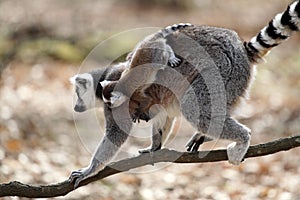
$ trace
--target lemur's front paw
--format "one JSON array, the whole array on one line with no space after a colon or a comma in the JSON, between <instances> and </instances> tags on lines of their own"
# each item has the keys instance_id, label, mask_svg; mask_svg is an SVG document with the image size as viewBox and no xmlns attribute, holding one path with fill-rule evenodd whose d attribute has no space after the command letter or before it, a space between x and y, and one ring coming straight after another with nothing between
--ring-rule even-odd
<instances>
[{"instance_id":1,"label":"lemur's front paw","mask_svg":"<svg viewBox=\"0 0 300 200\"><path fill-rule=\"evenodd\" d=\"M80 170L73 171L70 176L69 178L69 182L74 182L74 188L77 188L82 181L89 177L88 175L89 173L88 174L87 169L78 169Z\"/></svg>"},{"instance_id":2,"label":"lemur's front paw","mask_svg":"<svg viewBox=\"0 0 300 200\"><path fill-rule=\"evenodd\" d=\"M131 115L131 118L134 123L138 122L139 124L140 120L143 120L147 122L150 120L149 114L137 112Z\"/></svg>"},{"instance_id":3,"label":"lemur's front paw","mask_svg":"<svg viewBox=\"0 0 300 200\"><path fill-rule=\"evenodd\" d=\"M248 149L250 144L249 142L243 143L237 143L236 142L229 144L227 147L227 154L229 163L236 165L239 165L244 159L244 157Z\"/></svg>"},{"instance_id":4,"label":"lemur's front paw","mask_svg":"<svg viewBox=\"0 0 300 200\"><path fill-rule=\"evenodd\" d=\"M134 123L138 122L139 124L140 120L140 114L137 112L133 112L135 113L131 114L131 118Z\"/></svg>"},{"instance_id":5,"label":"lemur's front paw","mask_svg":"<svg viewBox=\"0 0 300 200\"><path fill-rule=\"evenodd\" d=\"M139 115L139 119L143 120L147 122L151 119L149 115L149 113L142 113Z\"/></svg>"},{"instance_id":6,"label":"lemur's front paw","mask_svg":"<svg viewBox=\"0 0 300 200\"><path fill-rule=\"evenodd\" d=\"M73 171L70 176L69 178L69 182L74 182L74 188L77 188L81 181L82 181L87 178L86 177L86 176L84 172L84 169L78 169L80 170Z\"/></svg>"},{"instance_id":7,"label":"lemur's front paw","mask_svg":"<svg viewBox=\"0 0 300 200\"><path fill-rule=\"evenodd\" d=\"M171 67L175 67L178 66L181 60L182 59L180 59L176 57L173 57L169 59L169 63Z\"/></svg>"},{"instance_id":8,"label":"lemur's front paw","mask_svg":"<svg viewBox=\"0 0 300 200\"><path fill-rule=\"evenodd\" d=\"M141 154L148 153L152 153L156 151L161 149L161 144L156 147L153 147L153 146L143 149L138 150L139 153Z\"/></svg>"},{"instance_id":9,"label":"lemur's front paw","mask_svg":"<svg viewBox=\"0 0 300 200\"><path fill-rule=\"evenodd\" d=\"M200 133L195 133L192 137L188 142L186 145L187 151L190 152L197 152L201 144L203 144L205 139L205 136Z\"/></svg>"},{"instance_id":10,"label":"lemur's front paw","mask_svg":"<svg viewBox=\"0 0 300 200\"><path fill-rule=\"evenodd\" d=\"M137 121L139 124L140 120L139 117L135 115L133 115L131 116L132 122L136 123Z\"/></svg>"},{"instance_id":11,"label":"lemur's front paw","mask_svg":"<svg viewBox=\"0 0 300 200\"><path fill-rule=\"evenodd\" d=\"M77 188L82 181L96 174L96 173L101 170L97 170L97 169L101 169L105 166L100 165L98 166L94 165L96 166L90 166L86 168L81 169L73 171L70 176L68 180L70 181L68 182L74 182L74 188Z\"/></svg>"}]
</instances>

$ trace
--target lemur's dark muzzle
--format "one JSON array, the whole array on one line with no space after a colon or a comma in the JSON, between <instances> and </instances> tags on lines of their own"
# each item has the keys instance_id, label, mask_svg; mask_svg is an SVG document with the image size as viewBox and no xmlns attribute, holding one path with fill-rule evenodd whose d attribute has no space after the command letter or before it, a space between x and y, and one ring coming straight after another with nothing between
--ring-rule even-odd
<instances>
[{"instance_id":1,"label":"lemur's dark muzzle","mask_svg":"<svg viewBox=\"0 0 300 200\"><path fill-rule=\"evenodd\" d=\"M77 112L82 112L86 111L86 110L85 106L81 105L75 105L74 110Z\"/></svg>"}]
</instances>

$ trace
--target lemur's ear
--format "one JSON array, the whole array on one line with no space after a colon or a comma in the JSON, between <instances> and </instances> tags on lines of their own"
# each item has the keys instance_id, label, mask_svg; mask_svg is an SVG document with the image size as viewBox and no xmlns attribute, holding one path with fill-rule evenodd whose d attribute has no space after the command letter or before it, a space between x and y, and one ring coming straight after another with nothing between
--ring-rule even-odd
<instances>
[{"instance_id":1,"label":"lemur's ear","mask_svg":"<svg viewBox=\"0 0 300 200\"><path fill-rule=\"evenodd\" d=\"M105 80L101 82L100 83L102 87L103 88L112 82L113 81L109 81Z\"/></svg>"},{"instance_id":2,"label":"lemur's ear","mask_svg":"<svg viewBox=\"0 0 300 200\"><path fill-rule=\"evenodd\" d=\"M69 80L71 84L75 85L76 83L76 79L78 76L79 75L75 75L71 77L70 76Z\"/></svg>"}]
</instances>

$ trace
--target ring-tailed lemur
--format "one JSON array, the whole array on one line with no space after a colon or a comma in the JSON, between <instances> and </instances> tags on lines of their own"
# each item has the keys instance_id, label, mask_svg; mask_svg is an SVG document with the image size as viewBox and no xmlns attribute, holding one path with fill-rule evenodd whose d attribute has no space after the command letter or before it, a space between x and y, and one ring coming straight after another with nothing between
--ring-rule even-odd
<instances>
[{"instance_id":1,"label":"ring-tailed lemur","mask_svg":"<svg viewBox=\"0 0 300 200\"><path fill-rule=\"evenodd\" d=\"M288 38L295 31L299 31L300 27L300 4L298 0L290 5L285 12L279 14L264 28L259 33L248 42L243 42L234 31L221 28L202 26L189 26L169 35L167 39L167 42L175 53L180 52L186 53L180 49L189 50L183 43L179 43L178 34L184 34L198 43L209 55L213 60L215 65L211 65L201 53L197 55L202 64L206 66L198 75L192 75L191 85L184 89L183 95L179 100L175 98L164 105L167 114L156 113L162 118L166 117L172 120L176 116L181 112L186 119L201 133L207 135L211 138L217 137L235 142L226 147L229 161L234 164L239 164L242 160L250 144L250 130L230 117L230 113L238 103L240 98L245 96L253 75L254 64L260 61L269 50ZM82 170L74 171L70 177L70 182L75 180L75 188L83 180L95 174L104 167L115 154L121 145L125 142L131 127L131 117L123 117L121 121L123 122L122 127L116 122L120 116L112 116L115 111L122 115L122 111L129 109L122 104L117 107L111 109L104 103L107 129L105 135L98 147L88 167ZM218 68L224 86L226 95L225 114L221 133L218 137L212 132L208 131L211 118L212 99L210 97L213 93L219 90L207 87L211 83L202 75L215 66ZM83 111L90 107L85 104L92 98L96 97L101 98L103 97L98 95L102 88L98 81L103 81L109 78L106 71L98 71L98 76L88 73L77 76L74 80L76 87L78 99L75 107L77 111ZM183 56L181 64L174 69L188 78L194 66ZM188 143L188 150L197 151L199 144L204 141L200 133L196 133ZM157 75L157 79L164 79L165 82L172 81L176 82L164 69ZM162 87L153 84L148 88L149 95L153 97L150 92L157 94L161 94ZM82 91L92 91L97 95L84 96ZM168 95L157 97L161 101L165 101ZM163 129L164 123L159 123L159 128ZM116 73L121 76L118 70L122 68L116 67ZM156 142L162 138L158 137L152 142ZM79 83L81 79L85 79L83 83ZM108 70L113 72L115 67ZM195 110L200 111L195 113Z\"/></svg>"},{"instance_id":2,"label":"ring-tailed lemur","mask_svg":"<svg viewBox=\"0 0 300 200\"><path fill-rule=\"evenodd\" d=\"M149 84L154 81L157 71L165 67L168 63L173 67L179 64L180 60L175 55L171 47L166 42L165 37L177 30L191 25L192 24L180 24L169 26L145 38L142 42L138 43L134 50L126 57L127 61L114 66L82 74L76 75L70 78L71 83L76 86L77 101L74 110L77 112L83 112L94 107L93 102L94 104L96 98L102 100L106 103L104 107L106 122L106 135L109 136L110 134L119 132L120 135L126 135L123 130L112 127L117 127L113 122L113 117L110 108L117 107L127 99L123 94L121 95L116 91L112 91L115 85L114 83L122 77L124 82L123 85L126 85L127 91L133 91L138 83L142 86L145 84ZM85 169L73 172L70 180L72 180L81 174L84 179L94 174L101 166L97 160L101 160L101 163L107 163L117 151L119 148L113 148L113 144L119 143L121 140L116 141L112 139L106 139L104 136L89 166ZM147 71L144 71L137 76L127 75L127 71L141 65L146 65L148 64L152 65L144 68ZM133 111L130 119L136 115L137 115L135 110L140 104L136 101L129 101ZM166 121L163 131L169 132L172 125L172 121ZM137 118L148 121L148 115L142 114ZM103 157L105 149L110 149L110 153L105 155L106 158ZM151 97L142 96L145 102ZM77 178L75 186L81 181L81 178ZM110 98L105 96L106 92L110 94ZM137 79L133 85L132 83L133 79ZM123 138L118 135L118 139ZM111 140L115 141L113 143L109 142ZM122 124L129 124L125 122ZM111 124L112 128L109 128Z\"/></svg>"}]
</instances>

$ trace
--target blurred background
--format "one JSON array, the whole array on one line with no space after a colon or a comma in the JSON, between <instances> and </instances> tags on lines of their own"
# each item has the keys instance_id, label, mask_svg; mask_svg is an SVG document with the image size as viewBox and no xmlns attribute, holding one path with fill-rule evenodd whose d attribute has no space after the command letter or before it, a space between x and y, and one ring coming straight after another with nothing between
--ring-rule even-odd
<instances>
[{"instance_id":1,"label":"blurred background","mask_svg":"<svg viewBox=\"0 0 300 200\"><path fill-rule=\"evenodd\" d=\"M73 89L67 79L77 73L82 62L94 47L108 38L123 31L147 27L162 27L176 23L185 22L223 27L236 30L244 40L248 40L262 28L278 13L284 11L291 0L229 0L225 1L217 0L107 0L98 1L90 0L83 1L74 0L0 0L0 7L0 179L1 183L16 180L26 183L45 184L60 182L66 179L71 171L86 166L91 158L91 152L102 135L88 125L87 116L73 114ZM226 199L300 199L299 187L300 183L300 148L291 151L258 158L248 159L240 166L232 166L226 162L199 164L165 164L113 176L78 189L62 198L69 199L103 199L107 200L126 199ZM266 58L266 62L259 65L256 80L251 91L251 98L243 103L236 115L238 119L252 129L252 145L300 133L300 34L295 34L292 38L273 50ZM177 150L184 150L184 144L195 131L183 119L174 125L178 133L171 139ZM130 140L124 148L136 155L138 148L146 147L150 143L149 135L141 141ZM106 55L113 55L116 49L131 49L135 44L134 39L126 42L120 41L106 51ZM223 148L228 144L225 140L203 145L202 149ZM101 107L91 112L103 126L103 115ZM92 144L90 148L82 142L82 137L89 138ZM146 130L148 126L144 124L137 127Z\"/></svg>"}]
</instances>

